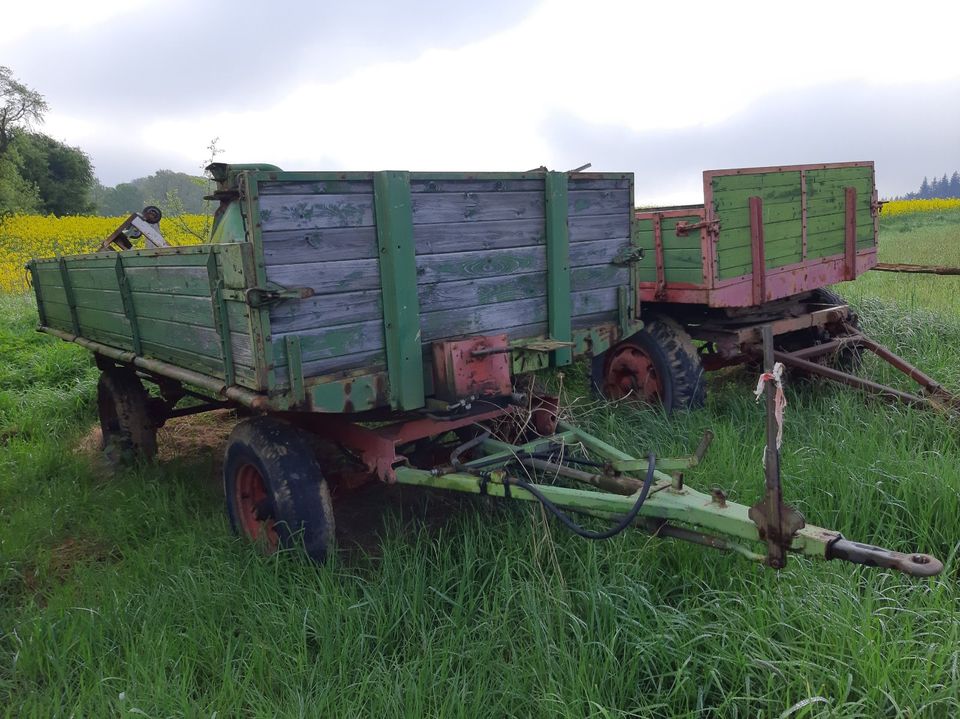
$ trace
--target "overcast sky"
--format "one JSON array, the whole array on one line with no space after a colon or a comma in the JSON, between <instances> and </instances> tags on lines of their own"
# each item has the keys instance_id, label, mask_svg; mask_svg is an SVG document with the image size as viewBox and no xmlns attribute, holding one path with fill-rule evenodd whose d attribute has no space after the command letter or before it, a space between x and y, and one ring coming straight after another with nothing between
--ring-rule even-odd
<instances>
[{"instance_id":1,"label":"overcast sky","mask_svg":"<svg viewBox=\"0 0 960 719\"><path fill-rule=\"evenodd\" d=\"M597 170L635 172L638 203L702 202L700 172L713 168L874 159L881 195L890 196L916 189L922 178L960 169L960 3L805 2L618 2L603 0L448 0L250 1L128 0L36 1L4 8L0 34L0 59L18 78L45 95L51 107L43 131L88 152L103 183L111 185L163 168L198 173L216 136L226 162L271 162L287 169L526 170L540 165L567 170L590 161Z\"/></svg>"}]
</instances>

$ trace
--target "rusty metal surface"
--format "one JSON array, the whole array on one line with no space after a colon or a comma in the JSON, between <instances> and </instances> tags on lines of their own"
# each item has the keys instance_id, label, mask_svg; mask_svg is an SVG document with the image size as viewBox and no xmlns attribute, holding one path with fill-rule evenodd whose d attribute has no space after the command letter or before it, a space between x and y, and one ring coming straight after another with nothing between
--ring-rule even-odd
<instances>
[{"instance_id":1,"label":"rusty metal surface","mask_svg":"<svg viewBox=\"0 0 960 719\"><path fill-rule=\"evenodd\" d=\"M508 396L511 392L510 357L511 348L507 334L486 336L476 336L465 339L436 341L432 345L434 381L434 393L437 398L447 401L455 401L472 397Z\"/></svg>"},{"instance_id":2,"label":"rusty metal surface","mask_svg":"<svg viewBox=\"0 0 960 719\"><path fill-rule=\"evenodd\" d=\"M934 576L940 573L944 567L943 563L931 555L917 553L907 554L840 538L828 545L827 559L839 559L853 563L868 566L895 569L911 576L922 577Z\"/></svg>"},{"instance_id":3,"label":"rusty metal surface","mask_svg":"<svg viewBox=\"0 0 960 719\"><path fill-rule=\"evenodd\" d=\"M688 283L668 283L661 300L656 297L656 284L651 282L638 282L638 298L644 302L664 301L681 304L701 304L716 308L739 307L750 307L756 304L753 299L752 274L746 274L715 283L711 288ZM766 290L764 302L786 297L812 289L828 286L845 280L845 254L833 256L768 270L765 277ZM858 276L877 265L877 251L875 246L856 252L856 272Z\"/></svg>"},{"instance_id":4,"label":"rusty metal surface","mask_svg":"<svg viewBox=\"0 0 960 719\"><path fill-rule=\"evenodd\" d=\"M408 460L397 453L398 446L420 439L437 436L485 421L514 413L514 406L506 406L467 413L451 419L436 419L429 417L420 417L372 428L348 421L341 417L316 413L307 414L301 413L297 419L323 438L335 441L358 456L370 473L378 480L393 484L396 480L395 468Z\"/></svg>"},{"instance_id":5,"label":"rusty metal surface","mask_svg":"<svg viewBox=\"0 0 960 719\"><path fill-rule=\"evenodd\" d=\"M906 273L933 274L938 275L960 275L960 267L954 267L934 265L924 265L900 263L878 263L870 269L876 271Z\"/></svg>"},{"instance_id":6,"label":"rusty metal surface","mask_svg":"<svg viewBox=\"0 0 960 719\"><path fill-rule=\"evenodd\" d=\"M787 552L797 531L805 526L805 519L801 513L783 502L780 472L780 454L778 446L778 424L775 414L777 389L773 380L767 380L765 388L766 412L766 445L764 457L765 497L749 509L749 517L756 524L760 538L767 543L767 562L771 567L779 569L785 566ZM764 373L774 373L774 361L773 334L768 325L763 331Z\"/></svg>"},{"instance_id":7,"label":"rusty metal surface","mask_svg":"<svg viewBox=\"0 0 960 719\"><path fill-rule=\"evenodd\" d=\"M656 287L653 300L662 300L666 298L665 261L662 233L662 215L658 213L654 213L653 218L653 226L655 250L656 276Z\"/></svg>"},{"instance_id":8,"label":"rusty metal surface","mask_svg":"<svg viewBox=\"0 0 960 719\"><path fill-rule=\"evenodd\" d=\"M749 197L749 212L752 266L752 296L753 304L762 304L766 298L766 276L765 245L763 221L763 207L762 198L758 196Z\"/></svg>"},{"instance_id":9,"label":"rusty metal surface","mask_svg":"<svg viewBox=\"0 0 960 719\"><path fill-rule=\"evenodd\" d=\"M856 217L856 209L857 193L855 187L845 187L845 199L844 272L845 280L853 280L857 277L856 256L857 224Z\"/></svg>"}]
</instances>

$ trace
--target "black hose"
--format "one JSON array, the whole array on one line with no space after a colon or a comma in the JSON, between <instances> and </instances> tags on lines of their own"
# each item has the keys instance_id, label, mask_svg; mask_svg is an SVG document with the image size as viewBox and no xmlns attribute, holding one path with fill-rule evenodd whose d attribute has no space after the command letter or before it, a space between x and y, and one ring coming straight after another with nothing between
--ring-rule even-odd
<instances>
[{"instance_id":1,"label":"black hose","mask_svg":"<svg viewBox=\"0 0 960 719\"><path fill-rule=\"evenodd\" d=\"M601 540L610 538L620 533L632 524L646 500L653 482L656 461L654 453L649 453L648 458L648 467L645 479L638 497L630 511L615 525L606 530L598 532L586 529L575 522L558 507L548 499L533 485L523 480L511 478L504 478L504 483L519 487L530 493L568 529L581 537L594 540Z\"/></svg>"}]
</instances>

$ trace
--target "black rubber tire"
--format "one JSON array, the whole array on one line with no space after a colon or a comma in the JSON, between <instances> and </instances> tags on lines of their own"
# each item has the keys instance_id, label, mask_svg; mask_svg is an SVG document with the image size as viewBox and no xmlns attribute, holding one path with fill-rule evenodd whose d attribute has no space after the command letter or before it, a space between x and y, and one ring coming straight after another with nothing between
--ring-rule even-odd
<instances>
[{"instance_id":1,"label":"black rubber tire","mask_svg":"<svg viewBox=\"0 0 960 719\"><path fill-rule=\"evenodd\" d=\"M690 336L677 321L664 315L649 315L644 317L644 329L623 341L592 360L591 372L594 387L602 395L608 360L617 349L629 343L643 351L652 362L662 385L661 402L667 412L700 408L705 404L706 390L704 372L697 350Z\"/></svg>"},{"instance_id":2,"label":"black rubber tire","mask_svg":"<svg viewBox=\"0 0 960 719\"><path fill-rule=\"evenodd\" d=\"M267 495L267 505L264 514L272 518L280 546L302 548L312 560L322 564L335 549L334 518L330 492L315 453L312 435L284 421L268 416L258 416L244 420L235 427L228 440L223 467L223 480L227 511L233 531L240 536L246 535L240 515L242 509L237 498L237 476L244 465L252 465L263 479Z\"/></svg>"},{"instance_id":3,"label":"black rubber tire","mask_svg":"<svg viewBox=\"0 0 960 719\"><path fill-rule=\"evenodd\" d=\"M777 338L777 349L789 352L831 340L835 336L828 329L818 327L787 334ZM812 361L824 363L828 366L849 373L854 373L862 366L863 348L851 344L832 354ZM808 302L812 304L830 306L846 304L845 300L838 294L826 288L819 288L812 293ZM790 368L789 373L795 379L803 379L817 376L796 368ZM852 313L847 324L856 329L860 328L858 315Z\"/></svg>"},{"instance_id":4,"label":"black rubber tire","mask_svg":"<svg viewBox=\"0 0 960 719\"><path fill-rule=\"evenodd\" d=\"M97 405L102 434L103 450L108 459L115 464L126 464L138 459L151 460L157 455L157 427L151 412L151 399L137 375L130 367L118 367L103 370L98 381L97 394Z\"/></svg>"},{"instance_id":5,"label":"black rubber tire","mask_svg":"<svg viewBox=\"0 0 960 719\"><path fill-rule=\"evenodd\" d=\"M144 220L151 224L158 224L162 218L162 211L156 206L150 205L145 207L144 207L140 214Z\"/></svg>"}]
</instances>

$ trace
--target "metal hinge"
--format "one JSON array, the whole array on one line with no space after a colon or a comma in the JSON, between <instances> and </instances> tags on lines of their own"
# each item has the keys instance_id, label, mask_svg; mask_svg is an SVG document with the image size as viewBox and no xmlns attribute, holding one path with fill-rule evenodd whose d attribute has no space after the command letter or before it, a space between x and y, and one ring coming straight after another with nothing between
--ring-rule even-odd
<instances>
[{"instance_id":1,"label":"metal hinge","mask_svg":"<svg viewBox=\"0 0 960 719\"><path fill-rule=\"evenodd\" d=\"M625 266L642 260L644 256L644 248L628 245L620 249L613 259L611 260L611 264Z\"/></svg>"},{"instance_id":2,"label":"metal hinge","mask_svg":"<svg viewBox=\"0 0 960 719\"><path fill-rule=\"evenodd\" d=\"M252 307L260 307L272 304L289 299L305 299L313 296L315 293L313 289L309 287L293 287L289 288L277 286L268 288L259 287L247 288L244 293L244 297L247 304Z\"/></svg>"},{"instance_id":3,"label":"metal hinge","mask_svg":"<svg viewBox=\"0 0 960 719\"><path fill-rule=\"evenodd\" d=\"M690 224L683 221L677 222L675 230L676 236L681 237L686 236L689 232L702 229L707 229L708 234L715 234L719 233L719 221L704 221Z\"/></svg>"}]
</instances>

